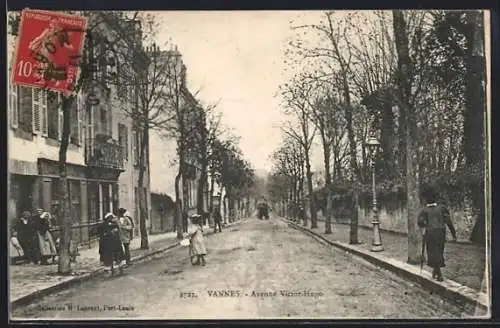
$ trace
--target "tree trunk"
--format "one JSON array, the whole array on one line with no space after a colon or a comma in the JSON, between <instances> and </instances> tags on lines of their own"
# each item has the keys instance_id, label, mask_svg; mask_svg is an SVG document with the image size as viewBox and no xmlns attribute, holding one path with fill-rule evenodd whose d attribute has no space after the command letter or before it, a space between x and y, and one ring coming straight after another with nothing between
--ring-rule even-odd
<instances>
[{"instance_id":1,"label":"tree trunk","mask_svg":"<svg viewBox=\"0 0 500 328\"><path fill-rule=\"evenodd\" d=\"M187 217L188 219L189 199L189 193L188 180L186 172L186 163L181 166L183 167L182 172L182 197L183 209L182 214L183 232L188 232L188 224Z\"/></svg>"},{"instance_id":2,"label":"tree trunk","mask_svg":"<svg viewBox=\"0 0 500 328\"><path fill-rule=\"evenodd\" d=\"M331 188L331 184L330 161L330 146L324 135L324 132L322 132L323 137L322 138L324 158L325 180L325 187L326 207L324 212L325 220L325 234L331 234L332 232L331 222L332 218L332 209Z\"/></svg>"},{"instance_id":3,"label":"tree trunk","mask_svg":"<svg viewBox=\"0 0 500 328\"><path fill-rule=\"evenodd\" d=\"M144 192L144 180L146 168L146 155L148 154L149 136L149 130L147 125L142 125L142 142L140 146L139 172L138 177L139 204L140 221L141 249L149 249L148 233L146 225L148 216L147 201L147 196Z\"/></svg>"},{"instance_id":4,"label":"tree trunk","mask_svg":"<svg viewBox=\"0 0 500 328\"><path fill-rule=\"evenodd\" d=\"M210 180L209 203L209 208L210 218L212 217L214 209L214 203L213 205L214 200L213 197L214 189L215 179L212 174ZM209 220L211 224L211 219L209 219Z\"/></svg>"},{"instance_id":5,"label":"tree trunk","mask_svg":"<svg viewBox=\"0 0 500 328\"><path fill-rule=\"evenodd\" d=\"M59 214L62 222L60 240L58 266L58 274L68 274L71 272L70 257L70 244L72 236L72 225L68 185L67 174L67 151L69 144L71 118L70 109L75 98L63 96L62 104L63 118L63 127L60 147L59 150L59 181L60 185L58 198L59 198L61 206Z\"/></svg>"},{"instance_id":6,"label":"tree trunk","mask_svg":"<svg viewBox=\"0 0 500 328\"><path fill-rule=\"evenodd\" d=\"M310 160L308 152L307 151L305 155L306 167L307 182L309 197L309 207L311 214L311 227L312 229L317 228L317 216L315 202L313 192L313 187L312 176Z\"/></svg>"},{"instance_id":7,"label":"tree trunk","mask_svg":"<svg viewBox=\"0 0 500 328\"><path fill-rule=\"evenodd\" d=\"M207 183L207 177L208 175L206 169L206 165L202 163L201 173L200 180L199 178L197 189L197 210L198 214L201 214L205 212L205 187Z\"/></svg>"},{"instance_id":8,"label":"tree trunk","mask_svg":"<svg viewBox=\"0 0 500 328\"><path fill-rule=\"evenodd\" d=\"M359 192L359 172L357 164L357 157L355 135L353 127L352 108L351 104L350 91L346 76L344 76L344 96L346 103L345 113L346 121L346 126L348 135L350 159L350 163L352 174L353 191L352 194L352 201L351 205L352 207L350 225L350 244L358 244L358 226Z\"/></svg>"},{"instance_id":9,"label":"tree trunk","mask_svg":"<svg viewBox=\"0 0 500 328\"><path fill-rule=\"evenodd\" d=\"M463 150L465 158L465 164L468 171L472 171L477 180L472 183L470 187L470 195L477 217L470 238L472 242L484 245L485 241L484 182L484 159L485 155L484 140L485 97L485 90L483 84L485 81L485 63L484 54L483 17L481 11L471 11L467 13L467 24L468 28L467 43L467 64L466 87L466 102L464 120L464 127Z\"/></svg>"},{"instance_id":10,"label":"tree trunk","mask_svg":"<svg viewBox=\"0 0 500 328\"><path fill-rule=\"evenodd\" d=\"M175 179L175 199L176 197L175 203L176 207L175 214L176 224L177 238L179 239L183 239L183 233L182 206L182 202L180 198L180 183L182 174L181 172L180 163L179 165L179 169Z\"/></svg>"},{"instance_id":11,"label":"tree trunk","mask_svg":"<svg viewBox=\"0 0 500 328\"><path fill-rule=\"evenodd\" d=\"M400 111L406 114L405 150L406 152L406 186L408 226L408 263L413 264L417 264L421 262L420 253L420 248L421 238L417 222L418 211L420 206L419 199L419 190L416 166L417 152L416 154L415 130L416 122L414 110L410 103L411 90L410 79L410 67L411 63L409 55L409 46L406 23L402 11L393 10L393 23L396 47L398 58L398 68L397 81L400 107Z\"/></svg>"}]
</instances>

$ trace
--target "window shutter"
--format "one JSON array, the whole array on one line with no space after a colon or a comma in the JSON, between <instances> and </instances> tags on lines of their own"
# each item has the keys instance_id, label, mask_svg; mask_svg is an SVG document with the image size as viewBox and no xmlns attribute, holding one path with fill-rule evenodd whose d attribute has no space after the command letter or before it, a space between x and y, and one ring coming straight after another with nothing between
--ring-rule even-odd
<instances>
[{"instance_id":1,"label":"window shutter","mask_svg":"<svg viewBox=\"0 0 500 328\"><path fill-rule=\"evenodd\" d=\"M63 112L61 108L58 108L58 139L60 140L62 139L63 129L63 121L64 117L63 116Z\"/></svg>"},{"instance_id":2,"label":"window shutter","mask_svg":"<svg viewBox=\"0 0 500 328\"><path fill-rule=\"evenodd\" d=\"M41 120L40 118L41 124L41 131L43 136L47 137L48 135L48 120L47 99L47 91L43 90L42 89L41 96L40 108Z\"/></svg>"},{"instance_id":3,"label":"window shutter","mask_svg":"<svg viewBox=\"0 0 500 328\"><path fill-rule=\"evenodd\" d=\"M83 113L84 105L81 93L80 92L77 96L77 120L78 127L77 125L78 135L78 145L83 145L83 121L82 123L83 117Z\"/></svg>"},{"instance_id":4,"label":"window shutter","mask_svg":"<svg viewBox=\"0 0 500 328\"><path fill-rule=\"evenodd\" d=\"M32 123L33 127L32 129L34 134L40 133L41 129L40 114L41 108L40 110L41 104L41 96L42 90L37 88L32 88L32 118L33 116Z\"/></svg>"},{"instance_id":5,"label":"window shutter","mask_svg":"<svg viewBox=\"0 0 500 328\"><path fill-rule=\"evenodd\" d=\"M9 83L10 94L9 99L9 107L10 111L9 112L11 116L11 120L10 120L12 128L17 128L18 126L19 115L18 98L18 87L13 85Z\"/></svg>"}]
</instances>

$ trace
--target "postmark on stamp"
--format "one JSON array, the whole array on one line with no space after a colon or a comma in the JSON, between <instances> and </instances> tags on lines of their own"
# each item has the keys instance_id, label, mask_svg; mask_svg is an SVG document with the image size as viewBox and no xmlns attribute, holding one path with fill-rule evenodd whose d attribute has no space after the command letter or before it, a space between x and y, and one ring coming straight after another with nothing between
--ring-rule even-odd
<instances>
[{"instance_id":1,"label":"postmark on stamp","mask_svg":"<svg viewBox=\"0 0 500 328\"><path fill-rule=\"evenodd\" d=\"M22 10L16 55L14 59L12 70L12 84L49 89L56 92L69 93L73 92L79 73L79 63L82 53L87 25L87 19L81 16L64 14L58 12L29 9Z\"/></svg>"}]
</instances>

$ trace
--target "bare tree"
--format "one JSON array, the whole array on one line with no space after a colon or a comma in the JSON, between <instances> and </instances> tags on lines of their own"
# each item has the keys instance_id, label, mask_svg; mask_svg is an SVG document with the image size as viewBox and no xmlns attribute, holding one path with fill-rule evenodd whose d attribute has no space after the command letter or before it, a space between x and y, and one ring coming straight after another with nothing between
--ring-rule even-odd
<instances>
[{"instance_id":1,"label":"bare tree","mask_svg":"<svg viewBox=\"0 0 500 328\"><path fill-rule=\"evenodd\" d=\"M292 82L283 86L281 92L284 103L285 113L293 118L296 122L294 127L294 123L289 121L282 129L283 133L290 138L294 139L302 146L304 153L304 159L306 170L307 183L309 196L309 206L311 218L311 228L317 228L317 216L314 198L310 156L314 138L316 133L316 127L312 123L309 105L308 103L313 91L313 86L299 76L295 78Z\"/></svg>"}]
</instances>

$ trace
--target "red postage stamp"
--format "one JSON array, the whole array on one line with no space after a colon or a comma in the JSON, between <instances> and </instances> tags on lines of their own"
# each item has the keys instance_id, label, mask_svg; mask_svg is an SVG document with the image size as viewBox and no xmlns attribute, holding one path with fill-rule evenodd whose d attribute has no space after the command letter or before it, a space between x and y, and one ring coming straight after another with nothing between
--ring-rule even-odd
<instances>
[{"instance_id":1,"label":"red postage stamp","mask_svg":"<svg viewBox=\"0 0 500 328\"><path fill-rule=\"evenodd\" d=\"M22 11L16 55L14 59L12 70L12 84L49 89L56 92L69 93L73 92L79 74L79 63L82 53L87 25L87 21L85 17L41 10L26 9Z\"/></svg>"}]
</instances>

